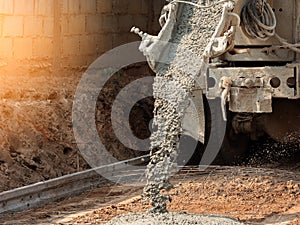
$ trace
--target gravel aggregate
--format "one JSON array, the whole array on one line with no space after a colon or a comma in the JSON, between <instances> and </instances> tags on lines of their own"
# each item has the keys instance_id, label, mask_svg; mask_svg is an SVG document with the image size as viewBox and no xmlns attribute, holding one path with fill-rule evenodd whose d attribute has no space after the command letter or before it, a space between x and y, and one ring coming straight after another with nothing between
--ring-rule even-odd
<instances>
[{"instance_id":1,"label":"gravel aggregate","mask_svg":"<svg viewBox=\"0 0 300 225\"><path fill-rule=\"evenodd\" d=\"M117 217L105 225L142 225L140 224L147 225L162 225L160 224L169 225L195 225L193 224L202 225L241 225L243 224L234 219L227 217L209 216L184 213L175 213L153 214L147 214L136 213L132 214L124 215Z\"/></svg>"}]
</instances>

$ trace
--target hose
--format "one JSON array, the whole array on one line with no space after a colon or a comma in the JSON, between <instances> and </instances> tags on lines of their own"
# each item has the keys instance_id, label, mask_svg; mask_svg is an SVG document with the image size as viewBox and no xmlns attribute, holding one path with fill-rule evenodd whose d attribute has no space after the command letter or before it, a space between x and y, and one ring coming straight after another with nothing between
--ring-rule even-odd
<instances>
[{"instance_id":1,"label":"hose","mask_svg":"<svg viewBox=\"0 0 300 225\"><path fill-rule=\"evenodd\" d=\"M277 23L275 14L272 9L270 5L264 0L252 0L247 4L246 4L242 10L242 22L244 25L244 29L248 36L264 41L269 39L270 37L274 37L283 45L280 47L288 48L296 53L300 54L299 43L295 44L288 43L288 42L277 34L275 30Z\"/></svg>"},{"instance_id":2,"label":"hose","mask_svg":"<svg viewBox=\"0 0 300 225\"><path fill-rule=\"evenodd\" d=\"M264 41L275 35L275 31L276 25L277 24L275 14L272 9L270 5L265 1L267 0L252 0L247 4L246 4L242 10L242 21L244 25L245 31L246 32L248 36Z\"/></svg>"}]
</instances>

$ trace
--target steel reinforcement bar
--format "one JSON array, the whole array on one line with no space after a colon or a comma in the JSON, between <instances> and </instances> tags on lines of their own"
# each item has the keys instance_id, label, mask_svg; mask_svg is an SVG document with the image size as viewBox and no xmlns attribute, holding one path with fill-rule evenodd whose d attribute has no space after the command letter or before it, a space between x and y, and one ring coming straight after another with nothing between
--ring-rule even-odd
<instances>
[{"instance_id":1,"label":"steel reinforcement bar","mask_svg":"<svg viewBox=\"0 0 300 225\"><path fill-rule=\"evenodd\" d=\"M0 193L0 215L5 213L22 211L40 206L69 197L78 195L94 187L100 187L105 185L112 184L112 182L106 179L105 175L119 179L133 180L138 181L136 180L143 178L144 170L134 170L126 171L126 169L123 165L128 163L133 164L140 163L145 158L149 157L149 155L139 157L107 165L76 173L49 180L18 188ZM101 170L101 174L96 172Z\"/></svg>"}]
</instances>

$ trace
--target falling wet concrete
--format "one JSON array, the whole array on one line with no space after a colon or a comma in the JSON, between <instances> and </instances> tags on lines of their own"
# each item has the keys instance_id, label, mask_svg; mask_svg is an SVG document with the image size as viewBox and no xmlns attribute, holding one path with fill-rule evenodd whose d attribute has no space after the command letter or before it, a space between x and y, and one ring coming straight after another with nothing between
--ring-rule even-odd
<instances>
[{"instance_id":1,"label":"falling wet concrete","mask_svg":"<svg viewBox=\"0 0 300 225\"><path fill-rule=\"evenodd\" d=\"M195 82L203 73L206 68L205 60L203 54L218 24L222 12L223 4L218 4L210 8L199 8L185 4L183 7L174 31L174 33L166 55L165 53L163 61L168 63L159 63L156 68L157 71L153 86L153 92L155 100L154 119L154 125L155 129L151 137L151 160L147 168L147 184L144 190L144 195L150 198L152 207L150 212L159 213L163 213L167 212L167 201L172 201L169 195L160 193L164 190L168 191L173 187L169 182L169 178L176 172L177 166L176 162L179 139L182 132L181 123L185 111L190 104L190 95L195 86ZM201 0L193 0L192 2L199 4L204 2Z\"/></svg>"}]
</instances>

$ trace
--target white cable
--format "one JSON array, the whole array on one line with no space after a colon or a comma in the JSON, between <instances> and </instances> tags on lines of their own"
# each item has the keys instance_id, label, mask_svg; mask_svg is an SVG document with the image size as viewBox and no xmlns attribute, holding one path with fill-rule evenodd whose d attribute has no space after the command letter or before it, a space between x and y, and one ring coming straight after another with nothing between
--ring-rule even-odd
<instances>
[{"instance_id":1,"label":"white cable","mask_svg":"<svg viewBox=\"0 0 300 225\"><path fill-rule=\"evenodd\" d=\"M286 47L299 54L300 54L299 43L293 44L289 43L284 39L277 34L275 34L275 36L280 42L283 46L284 47Z\"/></svg>"},{"instance_id":2,"label":"white cable","mask_svg":"<svg viewBox=\"0 0 300 225\"><path fill-rule=\"evenodd\" d=\"M224 3L229 1L233 1L231 0L222 0L211 4L207 6L197 4L189 1L181 0L174 0L170 3L180 3L187 4L200 8L204 9L213 7L214 6L218 4Z\"/></svg>"}]
</instances>

